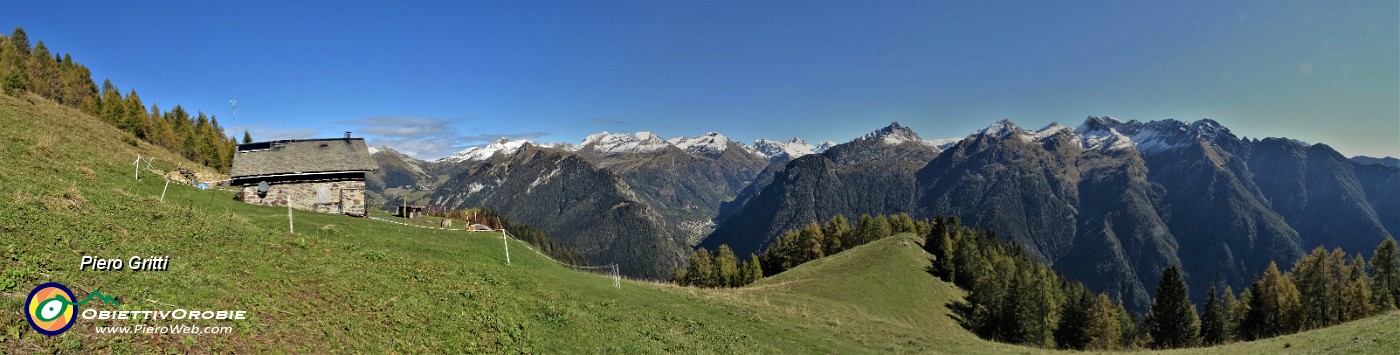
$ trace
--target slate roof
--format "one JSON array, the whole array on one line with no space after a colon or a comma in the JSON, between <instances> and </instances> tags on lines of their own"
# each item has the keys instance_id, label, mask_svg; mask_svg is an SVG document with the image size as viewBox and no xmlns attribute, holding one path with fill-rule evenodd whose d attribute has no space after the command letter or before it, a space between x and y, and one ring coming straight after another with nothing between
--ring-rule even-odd
<instances>
[{"instance_id":1,"label":"slate roof","mask_svg":"<svg viewBox=\"0 0 1400 355\"><path fill-rule=\"evenodd\" d=\"M361 171L377 171L377 165L371 157L363 137L349 139L325 139L289 140L240 144L234 158L230 173L232 178L309 173Z\"/></svg>"}]
</instances>

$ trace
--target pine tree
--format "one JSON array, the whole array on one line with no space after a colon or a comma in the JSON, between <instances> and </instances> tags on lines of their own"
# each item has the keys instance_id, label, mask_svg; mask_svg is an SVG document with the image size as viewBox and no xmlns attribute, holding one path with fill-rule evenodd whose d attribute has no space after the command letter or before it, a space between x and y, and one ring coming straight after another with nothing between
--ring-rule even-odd
<instances>
[{"instance_id":1,"label":"pine tree","mask_svg":"<svg viewBox=\"0 0 1400 355\"><path fill-rule=\"evenodd\" d=\"M11 48L16 51L16 53L28 56L30 52L30 44L25 31L20 27L16 27L15 29L9 37L9 43L11 44Z\"/></svg>"},{"instance_id":2,"label":"pine tree","mask_svg":"<svg viewBox=\"0 0 1400 355\"><path fill-rule=\"evenodd\" d=\"M757 256L751 254L749 260L746 264L748 277L745 284L751 284L761 279L765 276L760 264L759 259Z\"/></svg>"},{"instance_id":3,"label":"pine tree","mask_svg":"<svg viewBox=\"0 0 1400 355\"><path fill-rule=\"evenodd\" d=\"M843 216L837 215L821 227L825 243L823 252L827 255L836 254L852 246L851 244L847 243L847 235L850 228L849 224Z\"/></svg>"},{"instance_id":4,"label":"pine tree","mask_svg":"<svg viewBox=\"0 0 1400 355\"><path fill-rule=\"evenodd\" d=\"M1372 291L1376 299L1375 305L1383 310L1395 309L1400 302L1400 257L1397 253L1396 239L1389 237L1380 243L1374 252L1373 257L1369 264L1372 269Z\"/></svg>"},{"instance_id":5,"label":"pine tree","mask_svg":"<svg viewBox=\"0 0 1400 355\"><path fill-rule=\"evenodd\" d=\"M1202 345L1216 345L1225 342L1225 330L1228 316L1228 312L1222 301L1217 295L1216 287L1212 286L1208 292L1207 301L1204 306L1205 312L1201 319L1201 323L1200 334Z\"/></svg>"},{"instance_id":6,"label":"pine tree","mask_svg":"<svg viewBox=\"0 0 1400 355\"><path fill-rule=\"evenodd\" d=\"M1066 301L1060 309L1059 319L1054 333L1057 346L1062 349L1084 350L1090 341L1091 313L1096 305L1095 299L1082 284L1076 284L1067 290Z\"/></svg>"},{"instance_id":7,"label":"pine tree","mask_svg":"<svg viewBox=\"0 0 1400 355\"><path fill-rule=\"evenodd\" d=\"M877 233L875 225L875 219L871 216L867 214L862 214L858 220L858 227L853 238L854 243L849 244L852 246L857 245L861 245L876 238L872 236Z\"/></svg>"},{"instance_id":8,"label":"pine tree","mask_svg":"<svg viewBox=\"0 0 1400 355\"><path fill-rule=\"evenodd\" d=\"M893 235L891 224L889 218L883 215L881 215L875 219L873 233L861 244L867 243Z\"/></svg>"},{"instance_id":9,"label":"pine tree","mask_svg":"<svg viewBox=\"0 0 1400 355\"><path fill-rule=\"evenodd\" d=\"M934 265L939 276L946 281L953 282L957 267L953 259L954 249L954 245L951 234L946 233L936 233L935 240L925 242L937 245Z\"/></svg>"},{"instance_id":10,"label":"pine tree","mask_svg":"<svg viewBox=\"0 0 1400 355\"><path fill-rule=\"evenodd\" d=\"M717 283L710 286L719 287L734 287L742 285L742 281L739 277L738 259L727 244L723 244L718 249L714 257L715 270Z\"/></svg>"},{"instance_id":11,"label":"pine tree","mask_svg":"<svg viewBox=\"0 0 1400 355\"><path fill-rule=\"evenodd\" d=\"M707 249L701 248L691 255L689 266L685 273L685 281L681 284L693 286L709 286L714 284L716 279L714 273L713 259Z\"/></svg>"},{"instance_id":12,"label":"pine tree","mask_svg":"<svg viewBox=\"0 0 1400 355\"><path fill-rule=\"evenodd\" d=\"M1147 329L1152 338L1152 347L1161 349L1193 346L1197 343L1199 330L1199 322L1195 307L1189 299L1186 285L1178 267L1172 266L1165 269L1157 290L1156 296L1153 300L1146 323Z\"/></svg>"},{"instance_id":13,"label":"pine tree","mask_svg":"<svg viewBox=\"0 0 1400 355\"><path fill-rule=\"evenodd\" d=\"M808 261L819 259L825 256L824 237L819 226L814 223L803 228L800 232L800 239L799 246L801 249L800 263L804 263Z\"/></svg>"},{"instance_id":14,"label":"pine tree","mask_svg":"<svg viewBox=\"0 0 1400 355\"><path fill-rule=\"evenodd\" d=\"M254 142L251 136L247 130L245 130L242 141L245 144Z\"/></svg>"}]
</instances>

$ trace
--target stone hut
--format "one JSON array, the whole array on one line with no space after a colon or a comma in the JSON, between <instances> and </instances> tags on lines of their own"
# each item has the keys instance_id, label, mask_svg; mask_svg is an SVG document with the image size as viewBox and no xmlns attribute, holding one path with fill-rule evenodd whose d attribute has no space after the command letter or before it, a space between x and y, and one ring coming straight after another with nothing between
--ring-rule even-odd
<instances>
[{"instance_id":1,"label":"stone hut","mask_svg":"<svg viewBox=\"0 0 1400 355\"><path fill-rule=\"evenodd\" d=\"M270 206L284 206L311 211L362 216L366 215L365 194L367 174L378 169L363 138L351 138L347 131L344 139L321 139L287 140L239 144L230 170L231 186L238 188L235 198L246 203Z\"/></svg>"}]
</instances>

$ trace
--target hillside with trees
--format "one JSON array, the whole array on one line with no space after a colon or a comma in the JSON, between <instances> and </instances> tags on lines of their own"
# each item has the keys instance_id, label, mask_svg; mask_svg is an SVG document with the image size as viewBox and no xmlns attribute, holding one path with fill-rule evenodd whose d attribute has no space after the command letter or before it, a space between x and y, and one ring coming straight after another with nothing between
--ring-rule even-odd
<instances>
[{"instance_id":1,"label":"hillside with trees","mask_svg":"<svg viewBox=\"0 0 1400 355\"><path fill-rule=\"evenodd\" d=\"M127 133L124 141L134 146L138 139L170 150L193 162L213 168L222 173L227 173L238 142L221 127L216 117L197 111L193 113L177 104L165 112L154 102L147 107L135 89L130 89L124 96L118 86L105 79L100 87L93 80L93 75L87 67L77 62L68 54L53 53L41 40L31 46L27 33L18 26L9 36L0 35L0 85L8 94L17 96L25 92L30 92L97 117ZM246 131L243 136L246 142L251 142L251 137Z\"/></svg>"}]
</instances>

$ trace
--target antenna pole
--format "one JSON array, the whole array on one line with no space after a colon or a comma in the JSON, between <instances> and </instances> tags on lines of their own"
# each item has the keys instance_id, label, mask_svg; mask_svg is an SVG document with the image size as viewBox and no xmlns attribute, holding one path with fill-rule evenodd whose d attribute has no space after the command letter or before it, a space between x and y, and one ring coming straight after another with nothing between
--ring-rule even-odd
<instances>
[{"instance_id":1,"label":"antenna pole","mask_svg":"<svg viewBox=\"0 0 1400 355\"><path fill-rule=\"evenodd\" d=\"M236 104L236 99L230 100L233 111L233 130L234 138L235 142L240 142L236 131L237 131L236 119L237 115Z\"/></svg>"}]
</instances>

